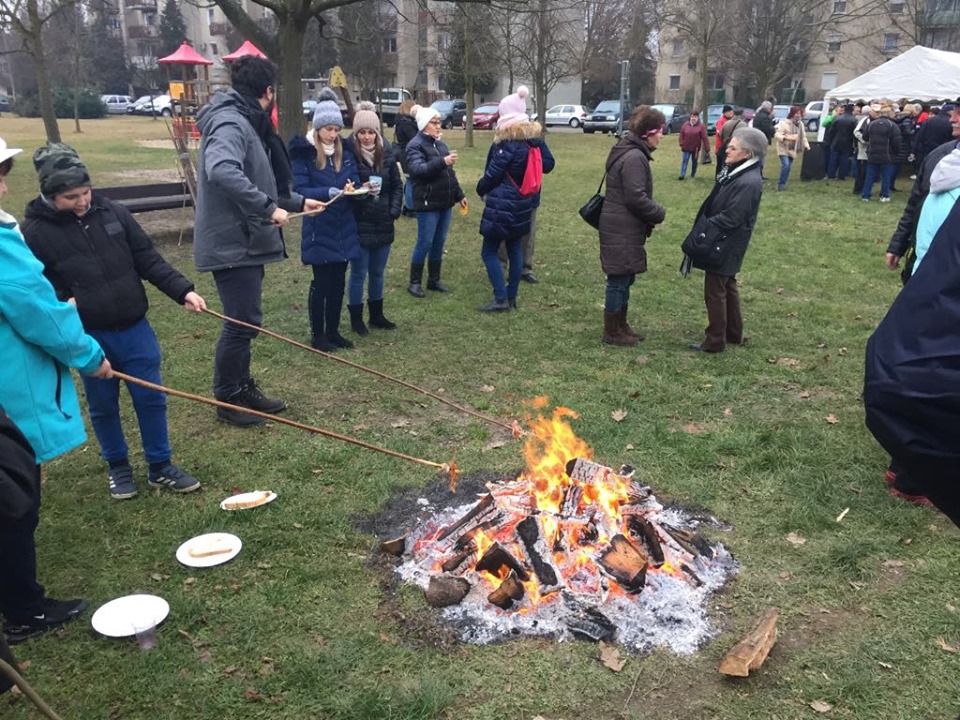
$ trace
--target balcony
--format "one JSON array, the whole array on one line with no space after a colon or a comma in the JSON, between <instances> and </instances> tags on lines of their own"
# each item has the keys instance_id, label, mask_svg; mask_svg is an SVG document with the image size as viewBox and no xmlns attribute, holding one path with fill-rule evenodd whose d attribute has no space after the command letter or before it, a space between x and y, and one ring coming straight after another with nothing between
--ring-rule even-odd
<instances>
[{"instance_id":1,"label":"balcony","mask_svg":"<svg viewBox=\"0 0 960 720\"><path fill-rule=\"evenodd\" d=\"M124 4L125 10L138 10L155 13L158 11L158 5L156 0L127 0Z\"/></svg>"},{"instance_id":2,"label":"balcony","mask_svg":"<svg viewBox=\"0 0 960 720\"><path fill-rule=\"evenodd\" d=\"M228 22L212 22L209 26L209 32L211 36L226 36L232 32L233 28L232 24Z\"/></svg>"},{"instance_id":3,"label":"balcony","mask_svg":"<svg viewBox=\"0 0 960 720\"><path fill-rule=\"evenodd\" d=\"M158 29L156 26L140 25L133 25L128 27L128 37L131 39L139 39L154 38L158 37Z\"/></svg>"}]
</instances>

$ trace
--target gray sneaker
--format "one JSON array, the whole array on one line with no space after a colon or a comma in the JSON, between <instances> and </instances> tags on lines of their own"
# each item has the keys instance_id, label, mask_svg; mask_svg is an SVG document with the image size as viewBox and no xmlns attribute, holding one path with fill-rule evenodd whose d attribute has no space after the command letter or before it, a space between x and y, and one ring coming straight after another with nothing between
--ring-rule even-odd
<instances>
[{"instance_id":1,"label":"gray sneaker","mask_svg":"<svg viewBox=\"0 0 960 720\"><path fill-rule=\"evenodd\" d=\"M110 493L112 498L118 500L130 499L136 496L138 491L134 482L132 468L128 465L123 465L109 470L109 483Z\"/></svg>"},{"instance_id":2,"label":"gray sneaker","mask_svg":"<svg viewBox=\"0 0 960 720\"><path fill-rule=\"evenodd\" d=\"M165 487L177 493L186 493L194 491L200 488L200 484L196 479L174 464L169 463L156 473L151 472L147 481L151 487Z\"/></svg>"}]
</instances>

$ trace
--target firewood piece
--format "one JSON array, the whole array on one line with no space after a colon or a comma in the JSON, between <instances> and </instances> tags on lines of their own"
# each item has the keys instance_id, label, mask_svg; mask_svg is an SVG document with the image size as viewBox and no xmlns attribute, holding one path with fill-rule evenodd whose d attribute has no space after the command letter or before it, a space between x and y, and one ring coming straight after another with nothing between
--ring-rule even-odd
<instances>
[{"instance_id":1,"label":"firewood piece","mask_svg":"<svg viewBox=\"0 0 960 720\"><path fill-rule=\"evenodd\" d=\"M470 590L470 584L466 579L444 575L431 576L425 595L425 599L430 606L438 608L459 604Z\"/></svg>"},{"instance_id":2,"label":"firewood piece","mask_svg":"<svg viewBox=\"0 0 960 720\"><path fill-rule=\"evenodd\" d=\"M402 556L405 550L407 535L405 534L402 536L382 542L380 546L381 551L398 557Z\"/></svg>"},{"instance_id":3,"label":"firewood piece","mask_svg":"<svg viewBox=\"0 0 960 720\"><path fill-rule=\"evenodd\" d=\"M628 526L631 531L643 540L652 560L651 564L656 567L662 565L665 559L661 543L651 522L640 516L632 515L628 517Z\"/></svg>"},{"instance_id":4,"label":"firewood piece","mask_svg":"<svg viewBox=\"0 0 960 720\"><path fill-rule=\"evenodd\" d=\"M577 485L573 485L567 488L567 489L561 509L560 514L564 517L571 517L576 515L582 498L583 491L581 486Z\"/></svg>"},{"instance_id":5,"label":"firewood piece","mask_svg":"<svg viewBox=\"0 0 960 720\"><path fill-rule=\"evenodd\" d=\"M466 549L461 551L444 561L441 566L442 571L448 573L453 572L462 565L465 560L473 556L474 552L472 549Z\"/></svg>"},{"instance_id":6,"label":"firewood piece","mask_svg":"<svg viewBox=\"0 0 960 720\"><path fill-rule=\"evenodd\" d=\"M713 549L707 541L702 536L697 533L673 527L665 524L659 526L666 532L685 550L693 556L703 555L710 559L714 558L714 553Z\"/></svg>"},{"instance_id":7,"label":"firewood piece","mask_svg":"<svg viewBox=\"0 0 960 720\"><path fill-rule=\"evenodd\" d=\"M457 521L453 524L443 529L436 538L437 541L441 541L466 526L479 516L483 514L492 507L494 503L494 499L492 495L488 493L483 496L475 506Z\"/></svg>"},{"instance_id":8,"label":"firewood piece","mask_svg":"<svg viewBox=\"0 0 960 720\"><path fill-rule=\"evenodd\" d=\"M475 547L475 538L481 531L490 535L495 534L494 529L498 527L503 518L502 514L497 512L489 519L464 532L456 541L453 546L453 549L458 552Z\"/></svg>"},{"instance_id":9,"label":"firewood piece","mask_svg":"<svg viewBox=\"0 0 960 720\"><path fill-rule=\"evenodd\" d=\"M529 516L517 525L516 530L525 548L527 557L538 579L542 594L558 589L562 583L559 571L555 568L550 560L550 554L541 519L536 516Z\"/></svg>"},{"instance_id":10,"label":"firewood piece","mask_svg":"<svg viewBox=\"0 0 960 720\"><path fill-rule=\"evenodd\" d=\"M652 496L652 489L648 486L642 484L633 480L630 484L627 491L628 497L628 504L634 505L644 502Z\"/></svg>"},{"instance_id":11,"label":"firewood piece","mask_svg":"<svg viewBox=\"0 0 960 720\"><path fill-rule=\"evenodd\" d=\"M619 534L613 537L608 547L603 550L597 555L596 560L599 567L629 593L637 593L641 591L645 584L648 561L647 556L624 536Z\"/></svg>"},{"instance_id":12,"label":"firewood piece","mask_svg":"<svg viewBox=\"0 0 960 720\"><path fill-rule=\"evenodd\" d=\"M690 577L694 582L697 588L703 585L703 581L690 566L685 563L680 563L680 569Z\"/></svg>"},{"instance_id":13,"label":"firewood piece","mask_svg":"<svg viewBox=\"0 0 960 720\"><path fill-rule=\"evenodd\" d=\"M612 622L596 608L585 604L576 599L575 595L567 591L563 591L563 598L565 605L571 610L566 615L564 622L573 634L595 642L612 640L616 632L616 628Z\"/></svg>"},{"instance_id":14,"label":"firewood piece","mask_svg":"<svg viewBox=\"0 0 960 720\"><path fill-rule=\"evenodd\" d=\"M524 595L524 589L516 572L512 569L500 586L488 595L488 601L493 604L505 610L510 609L515 601L519 601Z\"/></svg>"},{"instance_id":15,"label":"firewood piece","mask_svg":"<svg viewBox=\"0 0 960 720\"><path fill-rule=\"evenodd\" d=\"M759 668L766 659L777 638L777 627L778 609L770 608L764 614L749 633L732 648L723 659L719 668L720 673L730 676L743 677L748 676L750 671Z\"/></svg>"},{"instance_id":16,"label":"firewood piece","mask_svg":"<svg viewBox=\"0 0 960 720\"><path fill-rule=\"evenodd\" d=\"M522 580L527 582L530 578L529 571L505 548L498 542L494 542L476 564L475 569L479 572L488 572L496 577L500 575L501 567L513 572Z\"/></svg>"}]
</instances>

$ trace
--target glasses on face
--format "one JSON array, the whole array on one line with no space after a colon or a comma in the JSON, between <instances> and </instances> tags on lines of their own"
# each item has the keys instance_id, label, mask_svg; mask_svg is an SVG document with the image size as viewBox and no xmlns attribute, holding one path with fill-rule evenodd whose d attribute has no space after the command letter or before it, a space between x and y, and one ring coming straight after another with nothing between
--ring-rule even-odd
<instances>
[{"instance_id":1,"label":"glasses on face","mask_svg":"<svg viewBox=\"0 0 960 720\"><path fill-rule=\"evenodd\" d=\"M438 119L433 119L428 122L429 125L441 125L441 121Z\"/></svg>"}]
</instances>

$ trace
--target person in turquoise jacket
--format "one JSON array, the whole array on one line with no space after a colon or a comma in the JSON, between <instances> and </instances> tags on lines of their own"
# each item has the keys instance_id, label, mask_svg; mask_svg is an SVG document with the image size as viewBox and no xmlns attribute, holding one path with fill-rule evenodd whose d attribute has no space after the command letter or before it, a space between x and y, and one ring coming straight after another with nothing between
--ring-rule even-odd
<instances>
[{"instance_id":1,"label":"person in turquoise jacket","mask_svg":"<svg viewBox=\"0 0 960 720\"><path fill-rule=\"evenodd\" d=\"M47 597L36 576L35 532L39 519L40 489L40 464L71 450L87 440L79 403L69 368L104 379L113 372L98 343L84 332L76 307L58 300L53 287L43 274L43 266L26 246L14 217L0 210L0 405L29 442L36 458L36 502L24 516L0 523L0 611L5 617L4 631L12 645L77 618L89 605L83 599L57 600ZM0 140L0 198L6 193L6 178L13 166L13 156L20 152Z\"/></svg>"}]
</instances>

